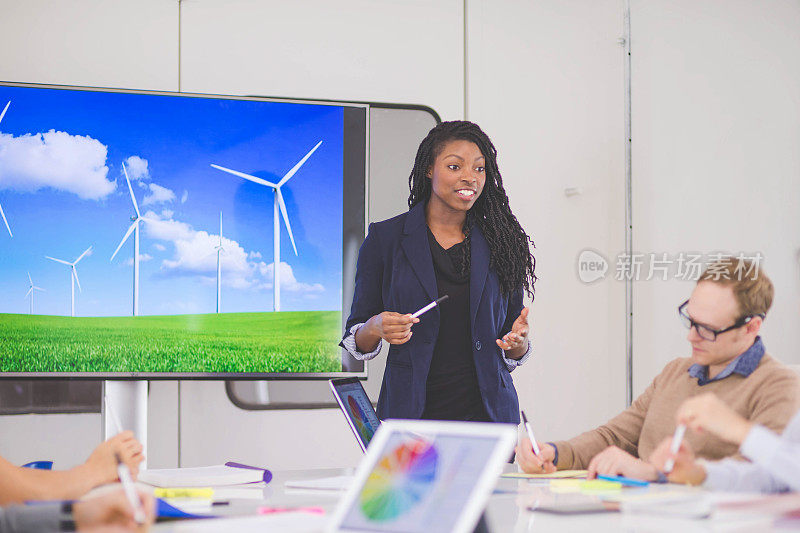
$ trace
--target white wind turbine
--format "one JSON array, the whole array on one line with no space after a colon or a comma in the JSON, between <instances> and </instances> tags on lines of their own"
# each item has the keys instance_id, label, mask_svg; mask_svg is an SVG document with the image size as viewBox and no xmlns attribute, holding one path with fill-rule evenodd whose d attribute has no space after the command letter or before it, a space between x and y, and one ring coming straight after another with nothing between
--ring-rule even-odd
<instances>
[{"instance_id":1,"label":"white wind turbine","mask_svg":"<svg viewBox=\"0 0 800 533\"><path fill-rule=\"evenodd\" d=\"M296 256L297 250L290 225L286 208L281 192L281 188L300 168L319 147L323 141L319 141L291 170L285 174L277 184L265 180L254 176L233 170L213 164L211 166L217 169L271 188L274 192L274 198L273 213L274 217L273 228L274 237L273 282L273 291L274 296L273 308L275 312L280 311L280 231L279 211L283 218Z\"/></svg>"},{"instance_id":2,"label":"white wind turbine","mask_svg":"<svg viewBox=\"0 0 800 533\"><path fill-rule=\"evenodd\" d=\"M30 281L29 290L24 297L30 296L30 314L33 315L34 303L34 295L36 290L41 291L45 291L45 289L35 286L33 282L29 272L28 271L29 283Z\"/></svg>"},{"instance_id":3,"label":"white wind turbine","mask_svg":"<svg viewBox=\"0 0 800 533\"><path fill-rule=\"evenodd\" d=\"M216 313L221 313L221 254L226 252L223 246L222 241L222 211L220 211L220 221L219 240L219 244L215 248L217 255L217 298Z\"/></svg>"},{"instance_id":4,"label":"white wind turbine","mask_svg":"<svg viewBox=\"0 0 800 533\"><path fill-rule=\"evenodd\" d=\"M11 231L10 226L7 220L5 213L3 212L2 205L0 205L0 216L2 216L10 236L13 238L13 235ZM10 105L11 101L8 102L0 115L0 122L1 122L8 109Z\"/></svg>"},{"instance_id":5,"label":"white wind turbine","mask_svg":"<svg viewBox=\"0 0 800 533\"><path fill-rule=\"evenodd\" d=\"M148 219L142 216L139 210L124 163L122 165L135 213L135 217L131 217L132 223L110 259L111 262L133 231L134 237L134 247L133 264L134 268L133 277L133 316L139 316L139 260L140 256L139 252L140 244L139 225L140 221L148 221Z\"/></svg>"},{"instance_id":6,"label":"white wind turbine","mask_svg":"<svg viewBox=\"0 0 800 533\"><path fill-rule=\"evenodd\" d=\"M75 283L78 284L79 291L82 291L78 278L76 268L77 263L93 248L90 246L72 263L59 259L48 256L46 256L47 259L67 265L71 268L71 316L75 317L74 292Z\"/></svg>"}]
</instances>

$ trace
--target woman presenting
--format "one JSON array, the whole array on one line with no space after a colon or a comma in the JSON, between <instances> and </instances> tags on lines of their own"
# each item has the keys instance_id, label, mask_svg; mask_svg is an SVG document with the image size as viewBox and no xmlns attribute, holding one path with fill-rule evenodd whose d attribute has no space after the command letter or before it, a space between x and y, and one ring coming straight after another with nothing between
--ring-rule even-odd
<instances>
[{"instance_id":1,"label":"woman presenting","mask_svg":"<svg viewBox=\"0 0 800 533\"><path fill-rule=\"evenodd\" d=\"M529 238L510 209L496 160L496 150L487 135L474 123L454 120L434 127L420 144L409 180L409 211L393 218L372 224L359 252L353 302L341 345L359 360L374 358L386 340L390 345L377 411L380 419L397 418L478 421L519 423L519 405L510 372L530 356L528 309L523 307L523 289L532 297L535 261L529 250ZM449 299L416 319L411 314L445 294Z\"/></svg>"}]
</instances>

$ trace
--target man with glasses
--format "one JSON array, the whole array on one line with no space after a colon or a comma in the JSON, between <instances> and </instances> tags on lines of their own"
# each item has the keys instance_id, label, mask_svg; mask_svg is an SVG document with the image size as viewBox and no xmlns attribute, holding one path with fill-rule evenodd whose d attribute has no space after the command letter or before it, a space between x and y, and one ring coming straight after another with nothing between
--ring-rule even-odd
<instances>
[{"instance_id":1,"label":"man with glasses","mask_svg":"<svg viewBox=\"0 0 800 533\"><path fill-rule=\"evenodd\" d=\"M556 469L588 469L591 477L600 474L625 476L648 480L665 480L665 475L647 461L662 441L672 436L676 428L675 417L681 404L690 397L712 392L743 418L779 433L800 406L800 381L793 371L768 355L758 333L772 302L774 290L770 279L748 260L726 259L709 266L699 279L689 299L678 307L680 319L689 329L687 338L692 348L691 357L672 360L629 408L604 425L567 441L539 444L540 454L535 456L529 440L523 439L516 451L520 466L528 473L552 472ZM717 460L736 455L739 447L712 434L691 432L684 438L698 456L705 459Z\"/></svg>"}]
</instances>

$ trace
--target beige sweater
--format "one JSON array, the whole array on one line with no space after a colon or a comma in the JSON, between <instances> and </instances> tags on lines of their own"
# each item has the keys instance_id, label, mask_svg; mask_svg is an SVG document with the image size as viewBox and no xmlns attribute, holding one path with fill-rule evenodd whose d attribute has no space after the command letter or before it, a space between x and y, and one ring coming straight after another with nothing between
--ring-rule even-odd
<instances>
[{"instance_id":1,"label":"beige sweater","mask_svg":"<svg viewBox=\"0 0 800 533\"><path fill-rule=\"evenodd\" d=\"M675 416L681 403L688 398L711 391L743 417L780 433L800 407L800 379L795 372L765 353L759 365L747 378L735 373L723 379L699 387L698 380L687 373L693 363L690 358L681 358L671 361L629 408L604 425L566 441L557 442L559 469L586 469L594 456L609 446L614 445L637 457L647 459L664 439L673 435L675 428ZM688 431L685 438L698 457L714 460L737 455L737 447L711 435Z\"/></svg>"}]
</instances>

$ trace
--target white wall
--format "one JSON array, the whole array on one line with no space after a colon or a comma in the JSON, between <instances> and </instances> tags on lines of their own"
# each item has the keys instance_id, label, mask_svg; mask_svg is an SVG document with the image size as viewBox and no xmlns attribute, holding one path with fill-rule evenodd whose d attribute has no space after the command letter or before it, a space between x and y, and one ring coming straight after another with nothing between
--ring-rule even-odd
<instances>
[{"instance_id":1,"label":"white wall","mask_svg":"<svg viewBox=\"0 0 800 533\"><path fill-rule=\"evenodd\" d=\"M466 1L444 0L305 2L185 0L180 10L181 62L178 70L178 5L176 1L78 2L0 0L0 80L177 90L192 91L400 102L430 105L446 119L463 118L465 99L468 117L480 123L498 145L502 172L516 215L536 241L539 280L533 314L534 361L513 374L523 405L535 420L542 438L561 438L599 422L624 407L624 308L622 283L610 279L585 286L575 275L579 251L592 247L611 260L624 249L623 53L616 39L622 35L623 0ZM800 75L800 6L796 2L632 0L635 244L641 251L763 250L779 295L765 331L769 348L786 360L797 362L798 242ZM280 467L353 465L359 454L337 411L243 412L226 402L222 383L185 382L181 387L181 463L198 465L235 457ZM688 285L649 282L636 285L636 388L638 393L668 358L685 353L682 333L675 324L674 308L689 291ZM23 461L20 440L56 432L71 444L75 461L85 457L92 414L45 421L42 417L6 417L0 423L2 453L13 434L10 459ZM175 421L161 418L149 446L167 450L150 466L168 466L177 462ZM164 385L154 410L173 414L179 409L175 385ZM584 193L567 199L565 187L580 187ZM464 47L464 15L469 29ZM379 219L395 213L372 213Z\"/></svg>"},{"instance_id":2,"label":"white wall","mask_svg":"<svg viewBox=\"0 0 800 533\"><path fill-rule=\"evenodd\" d=\"M631 10L632 39L634 247L637 251L676 254L683 252L761 252L764 256L763 268L776 286L776 299L762 332L768 351L788 363L800 363L800 330L797 326L800 305L800 99L800 3L791 0L755 1L633 0ZM636 282L634 293L634 389L639 394L670 358L689 356L686 332L677 320L676 307L688 297L694 283L669 280Z\"/></svg>"},{"instance_id":3,"label":"white wall","mask_svg":"<svg viewBox=\"0 0 800 533\"><path fill-rule=\"evenodd\" d=\"M463 112L463 32L461 0L384 0L377 2L370 0L280 2L257 0L190 0L182 4L182 91L221 93L425 104L434 108L446 119L459 118Z\"/></svg>"},{"instance_id":4,"label":"white wall","mask_svg":"<svg viewBox=\"0 0 800 533\"><path fill-rule=\"evenodd\" d=\"M478 0L469 2L469 118L482 125L498 147L500 167L513 210L536 244L536 295L531 315L534 360L512 373L526 415L534 421L539 439L566 438L606 420L625 406L625 354L624 285L612 279L585 285L577 277L576 264L580 251L589 247L608 257L624 247L624 90L623 49L617 41L624 31L621 0L537 2ZM565 188L581 188L582 194L567 198Z\"/></svg>"},{"instance_id":5,"label":"white wall","mask_svg":"<svg viewBox=\"0 0 800 533\"><path fill-rule=\"evenodd\" d=\"M8 81L176 91L178 79L178 8L177 3L161 0L138 0L134 2L110 2L103 0L82 0L78 3L58 0L0 0L0 80Z\"/></svg>"}]
</instances>

